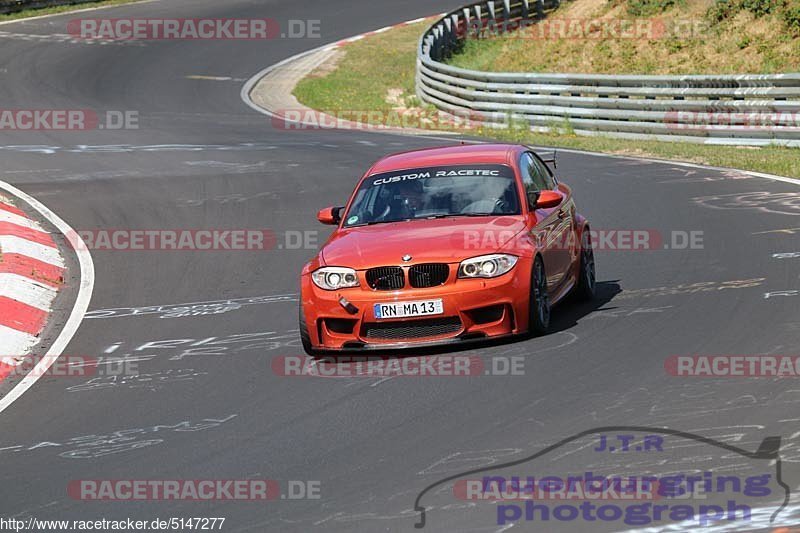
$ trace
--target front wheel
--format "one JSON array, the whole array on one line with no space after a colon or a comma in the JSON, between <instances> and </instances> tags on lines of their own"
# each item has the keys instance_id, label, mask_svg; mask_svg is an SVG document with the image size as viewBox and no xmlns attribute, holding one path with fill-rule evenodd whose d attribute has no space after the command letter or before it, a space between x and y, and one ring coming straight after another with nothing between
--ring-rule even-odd
<instances>
[{"instance_id":1,"label":"front wheel","mask_svg":"<svg viewBox=\"0 0 800 533\"><path fill-rule=\"evenodd\" d=\"M303 348L307 355L313 356L319 353L314 349L310 339L305 317L301 303L299 310L299 329L300 337Z\"/></svg>"},{"instance_id":2,"label":"front wheel","mask_svg":"<svg viewBox=\"0 0 800 533\"><path fill-rule=\"evenodd\" d=\"M551 310L549 296L547 288L547 280L543 262L540 256L537 256L533 266L531 281L529 305L529 332L534 335L541 335L546 334L549 327Z\"/></svg>"},{"instance_id":3,"label":"front wheel","mask_svg":"<svg viewBox=\"0 0 800 533\"><path fill-rule=\"evenodd\" d=\"M596 276L594 255L590 232L587 227L583 232L580 259L580 268L578 282L575 290L575 294L578 300L585 301L589 301L595 298L596 294Z\"/></svg>"}]
</instances>

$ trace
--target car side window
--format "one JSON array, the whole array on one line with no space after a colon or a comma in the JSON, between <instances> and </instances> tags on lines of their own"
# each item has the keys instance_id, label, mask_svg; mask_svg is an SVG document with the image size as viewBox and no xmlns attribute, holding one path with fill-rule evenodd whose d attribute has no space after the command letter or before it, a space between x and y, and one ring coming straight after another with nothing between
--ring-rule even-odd
<instances>
[{"instance_id":1,"label":"car side window","mask_svg":"<svg viewBox=\"0 0 800 533\"><path fill-rule=\"evenodd\" d=\"M544 165L537 157L526 151L522 156L520 162L520 169L528 203L530 209L534 208L533 204L540 191L547 190L551 190L555 188L555 180Z\"/></svg>"},{"instance_id":2,"label":"car side window","mask_svg":"<svg viewBox=\"0 0 800 533\"><path fill-rule=\"evenodd\" d=\"M543 188L548 190L552 190L556 188L556 181L552 173L545 163L537 156L531 156L534 164L537 168L537 172L540 177L541 175L541 183L543 183Z\"/></svg>"},{"instance_id":3,"label":"car side window","mask_svg":"<svg viewBox=\"0 0 800 533\"><path fill-rule=\"evenodd\" d=\"M376 201L377 199L376 188L369 189L363 189L359 190L353 202L353 205L361 205L363 209L365 209L370 212L374 212L376 209ZM362 218L366 216L366 214L362 212L357 213L349 213L352 215L356 215Z\"/></svg>"},{"instance_id":4,"label":"car side window","mask_svg":"<svg viewBox=\"0 0 800 533\"><path fill-rule=\"evenodd\" d=\"M539 159L538 157L530 153L526 153L529 160L530 170L531 176L539 191L546 190L550 190L554 188L554 183L548 169L546 167Z\"/></svg>"},{"instance_id":5,"label":"car side window","mask_svg":"<svg viewBox=\"0 0 800 533\"><path fill-rule=\"evenodd\" d=\"M528 206L530 210L535 209L533 204L540 190L537 185L534 177L536 173L532 158L528 152L522 154L519 166L526 197L528 201Z\"/></svg>"}]
</instances>

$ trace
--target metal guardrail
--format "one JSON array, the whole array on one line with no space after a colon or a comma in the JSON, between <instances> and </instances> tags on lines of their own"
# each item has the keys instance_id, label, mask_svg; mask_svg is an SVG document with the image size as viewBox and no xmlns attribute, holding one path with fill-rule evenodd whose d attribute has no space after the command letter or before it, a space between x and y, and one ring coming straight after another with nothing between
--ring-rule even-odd
<instances>
[{"instance_id":1,"label":"metal guardrail","mask_svg":"<svg viewBox=\"0 0 800 533\"><path fill-rule=\"evenodd\" d=\"M470 30L512 28L542 19L558 5L558 0L483 0L448 13L431 26L419 40L415 91L421 100L453 115L482 123L508 125L510 120L527 122L535 131L568 126L579 135L604 135L635 139L676 140L719 144L800 146L800 73L769 75L708 75L656 76L577 74L503 73L468 70L445 64L445 60L461 47Z\"/></svg>"},{"instance_id":2,"label":"metal guardrail","mask_svg":"<svg viewBox=\"0 0 800 533\"><path fill-rule=\"evenodd\" d=\"M15 13L27 9L36 9L50 7L88 3L93 3L101 0L0 0L0 14L6 14Z\"/></svg>"}]
</instances>

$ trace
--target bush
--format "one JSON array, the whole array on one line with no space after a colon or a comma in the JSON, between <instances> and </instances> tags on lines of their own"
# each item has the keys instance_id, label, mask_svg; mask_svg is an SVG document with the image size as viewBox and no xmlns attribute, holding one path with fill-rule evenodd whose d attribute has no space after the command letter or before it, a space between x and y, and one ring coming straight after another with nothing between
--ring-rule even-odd
<instances>
[{"instance_id":1,"label":"bush","mask_svg":"<svg viewBox=\"0 0 800 533\"><path fill-rule=\"evenodd\" d=\"M785 0L741 0L742 9L752 12L757 17L761 17L765 15L775 13L785 6Z\"/></svg>"},{"instance_id":2,"label":"bush","mask_svg":"<svg viewBox=\"0 0 800 533\"><path fill-rule=\"evenodd\" d=\"M718 0L709 10L707 15L709 19L716 22L720 22L734 16L741 8L740 0Z\"/></svg>"},{"instance_id":3,"label":"bush","mask_svg":"<svg viewBox=\"0 0 800 533\"><path fill-rule=\"evenodd\" d=\"M757 17L761 17L770 14L775 14L787 6L787 0L719 0L709 9L708 16L711 20L719 22L732 17L740 11L745 10L751 12Z\"/></svg>"},{"instance_id":4,"label":"bush","mask_svg":"<svg viewBox=\"0 0 800 533\"><path fill-rule=\"evenodd\" d=\"M627 10L630 15L637 17L645 17L660 13L675 5L676 0L629 0Z\"/></svg>"},{"instance_id":5,"label":"bush","mask_svg":"<svg viewBox=\"0 0 800 533\"><path fill-rule=\"evenodd\" d=\"M796 6L785 10L782 15L783 20L791 32L796 35L800 36L800 6Z\"/></svg>"}]
</instances>

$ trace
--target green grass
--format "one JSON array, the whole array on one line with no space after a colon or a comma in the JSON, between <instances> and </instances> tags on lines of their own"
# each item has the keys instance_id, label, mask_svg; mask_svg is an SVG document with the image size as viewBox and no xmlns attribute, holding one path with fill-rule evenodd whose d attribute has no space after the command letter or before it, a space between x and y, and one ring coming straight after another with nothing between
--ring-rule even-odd
<instances>
[{"instance_id":1,"label":"green grass","mask_svg":"<svg viewBox=\"0 0 800 533\"><path fill-rule=\"evenodd\" d=\"M295 96L304 104L316 109L325 110L365 110L388 111L394 106L385 100L390 88L401 89L406 97L414 94L415 49L416 41L424 30L425 22L395 29L379 34L381 38L368 38L345 46L345 55L335 70L320 76L314 74L300 81L294 91Z\"/></svg>"},{"instance_id":2,"label":"green grass","mask_svg":"<svg viewBox=\"0 0 800 533\"><path fill-rule=\"evenodd\" d=\"M345 55L333 71L309 76L299 83L294 93L302 103L318 110L366 110L389 111L394 106L385 100L390 89L401 89L406 97L414 94L414 72L417 40L428 24L424 23L395 29L354 42L344 47ZM481 128L476 134L487 138L542 146L561 147L622 155L650 157L749 170L800 178L800 149L775 147L758 148L750 147L733 147L651 141L636 141L599 137L583 137L574 135L569 125L555 124L562 133L546 134L534 133L520 127L505 129ZM415 98L407 98L410 104Z\"/></svg>"},{"instance_id":3,"label":"green grass","mask_svg":"<svg viewBox=\"0 0 800 533\"><path fill-rule=\"evenodd\" d=\"M15 20L45 15L64 13L88 8L110 6L137 2L142 0L106 0L95 2L88 1L78 4L50 7L38 9L26 9L18 12L7 14L0 14L0 22L4 21Z\"/></svg>"}]
</instances>

